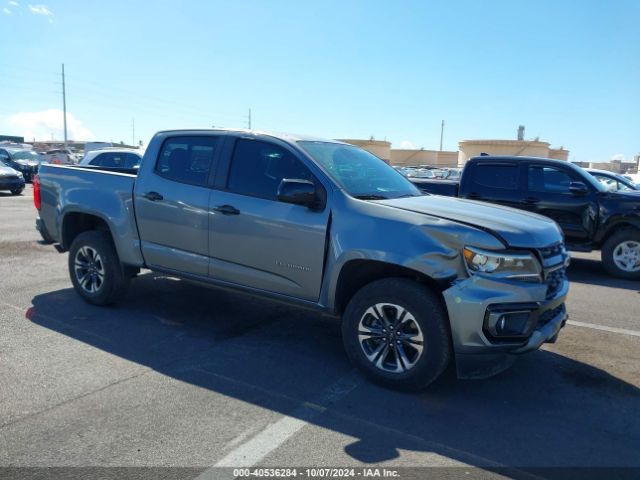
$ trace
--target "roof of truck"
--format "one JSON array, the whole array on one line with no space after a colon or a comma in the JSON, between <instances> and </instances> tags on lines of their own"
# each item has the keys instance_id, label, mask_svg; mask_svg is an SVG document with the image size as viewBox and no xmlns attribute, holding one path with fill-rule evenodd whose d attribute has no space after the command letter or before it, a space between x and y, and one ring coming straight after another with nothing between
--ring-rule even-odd
<instances>
[{"instance_id":1,"label":"roof of truck","mask_svg":"<svg viewBox=\"0 0 640 480\"><path fill-rule=\"evenodd\" d=\"M214 128L210 129L189 129L167 130L161 131L157 133L182 133L205 132L228 132L247 135L262 136L270 136L287 142L310 141L336 143L344 143L337 140L328 139L305 135L280 132L276 132L259 130L224 128Z\"/></svg>"}]
</instances>

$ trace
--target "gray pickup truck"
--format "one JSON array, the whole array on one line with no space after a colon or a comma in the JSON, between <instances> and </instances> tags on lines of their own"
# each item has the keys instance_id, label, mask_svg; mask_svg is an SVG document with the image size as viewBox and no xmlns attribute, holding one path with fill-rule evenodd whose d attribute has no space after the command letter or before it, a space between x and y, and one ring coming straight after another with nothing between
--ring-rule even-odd
<instances>
[{"instance_id":1,"label":"gray pickup truck","mask_svg":"<svg viewBox=\"0 0 640 480\"><path fill-rule=\"evenodd\" d=\"M97 167L43 165L34 186L34 200L39 213L36 228L62 252L69 251L69 273L77 294L92 304L105 305L121 299L133 277L143 268L218 287L231 288L318 310L342 319L343 340L348 357L370 378L389 387L421 389L437 378L452 361L460 378L485 377L506 369L519 354L535 350L546 342L554 342L567 317L565 301L569 286L564 273L569 259L559 227L551 220L535 214L473 201L425 195L394 169L364 150L344 143L305 137L227 130L162 131L154 136L137 171Z\"/></svg>"}]
</instances>

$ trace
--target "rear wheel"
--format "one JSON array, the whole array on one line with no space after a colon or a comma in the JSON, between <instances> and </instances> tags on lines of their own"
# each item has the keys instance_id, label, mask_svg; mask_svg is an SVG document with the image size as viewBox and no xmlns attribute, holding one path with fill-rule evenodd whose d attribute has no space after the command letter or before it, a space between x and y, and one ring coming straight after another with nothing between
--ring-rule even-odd
<instances>
[{"instance_id":1,"label":"rear wheel","mask_svg":"<svg viewBox=\"0 0 640 480\"><path fill-rule=\"evenodd\" d=\"M602 248L601 257L604 269L611 275L626 279L640 279L640 230L629 228L618 231L606 240Z\"/></svg>"},{"instance_id":2,"label":"rear wheel","mask_svg":"<svg viewBox=\"0 0 640 480\"><path fill-rule=\"evenodd\" d=\"M438 296L422 285L407 279L392 278L375 281L358 291L349 304L344 314L342 327L345 349L352 362L367 376L374 381L388 387L407 390L418 390L426 387L441 375L450 361L451 347L447 313Z\"/></svg>"},{"instance_id":3,"label":"rear wheel","mask_svg":"<svg viewBox=\"0 0 640 480\"><path fill-rule=\"evenodd\" d=\"M70 276L76 292L87 302L97 305L106 305L115 303L123 297L129 285L129 277L126 276L110 237L107 233L100 231L88 231L80 234L75 238L69 251L68 263Z\"/></svg>"}]
</instances>

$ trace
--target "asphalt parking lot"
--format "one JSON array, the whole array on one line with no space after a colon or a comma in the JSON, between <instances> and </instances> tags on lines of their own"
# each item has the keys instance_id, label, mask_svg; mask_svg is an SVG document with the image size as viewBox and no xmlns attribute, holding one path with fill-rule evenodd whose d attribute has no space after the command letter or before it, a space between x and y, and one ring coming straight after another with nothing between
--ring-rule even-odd
<instances>
[{"instance_id":1,"label":"asphalt parking lot","mask_svg":"<svg viewBox=\"0 0 640 480\"><path fill-rule=\"evenodd\" d=\"M575 254L570 270L571 289L568 307L571 322L563 330L557 343L520 359L511 369L486 381L456 381L449 374L422 394L407 394L384 390L361 379L343 354L338 324L320 316L240 295L205 288L147 272L134 281L124 304L110 308L89 307L74 292L67 274L67 256L39 243L30 185L22 196L0 195L0 466L145 466L194 467L188 475L213 474L216 466L306 466L465 467L488 476L502 475L522 478L567 476L562 467L640 468L640 283L609 278L598 263L599 254Z\"/></svg>"}]
</instances>

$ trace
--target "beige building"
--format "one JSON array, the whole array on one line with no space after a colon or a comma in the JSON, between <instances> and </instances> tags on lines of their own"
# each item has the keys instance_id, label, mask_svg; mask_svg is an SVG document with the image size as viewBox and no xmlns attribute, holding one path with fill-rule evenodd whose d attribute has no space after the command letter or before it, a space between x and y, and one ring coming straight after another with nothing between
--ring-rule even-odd
<instances>
[{"instance_id":1,"label":"beige building","mask_svg":"<svg viewBox=\"0 0 640 480\"><path fill-rule=\"evenodd\" d=\"M569 151L561 147L556 149L550 147L548 142L536 140L466 140L459 142L458 165L463 166L469 158L485 153L494 155L528 156L550 158L567 161L569 156Z\"/></svg>"},{"instance_id":2,"label":"beige building","mask_svg":"<svg viewBox=\"0 0 640 480\"><path fill-rule=\"evenodd\" d=\"M638 163L634 161L635 162L624 162L620 160L613 160L608 162L573 162L576 164L584 168L591 168L610 171L616 173L629 173L631 174L638 173Z\"/></svg>"},{"instance_id":3,"label":"beige building","mask_svg":"<svg viewBox=\"0 0 640 480\"><path fill-rule=\"evenodd\" d=\"M390 142L371 139L367 140L355 139L342 139L343 142L358 146L370 152L394 166L414 166L425 165L447 167L463 166L469 158L485 153L493 155L531 156L557 159L567 161L569 156L569 151L562 148L551 148L548 142L536 140L466 140L459 142L459 151L443 151L419 149L392 149Z\"/></svg>"},{"instance_id":4,"label":"beige building","mask_svg":"<svg viewBox=\"0 0 640 480\"><path fill-rule=\"evenodd\" d=\"M358 146L384 160L385 162L390 163L391 159L391 144L390 142L371 139L367 140L357 139L340 139L338 140L352 145Z\"/></svg>"},{"instance_id":5,"label":"beige building","mask_svg":"<svg viewBox=\"0 0 640 480\"><path fill-rule=\"evenodd\" d=\"M357 139L339 139L343 142L358 146L366 150L394 166L411 165L426 165L456 167L458 159L458 152L448 151L442 151L419 149L391 149L391 142L371 139L367 140Z\"/></svg>"},{"instance_id":6,"label":"beige building","mask_svg":"<svg viewBox=\"0 0 640 480\"><path fill-rule=\"evenodd\" d=\"M391 149L391 164L395 166L401 166L424 165L450 167L456 167L458 162L458 152L452 151L448 151L405 149Z\"/></svg>"}]
</instances>

